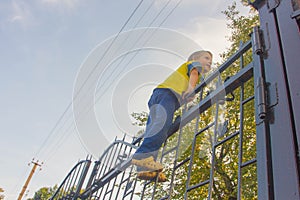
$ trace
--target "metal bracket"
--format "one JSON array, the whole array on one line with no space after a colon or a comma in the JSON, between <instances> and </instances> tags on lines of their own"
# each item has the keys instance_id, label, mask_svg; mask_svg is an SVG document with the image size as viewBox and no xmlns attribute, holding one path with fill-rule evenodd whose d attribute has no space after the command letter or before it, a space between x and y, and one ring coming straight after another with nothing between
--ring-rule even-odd
<instances>
[{"instance_id":1,"label":"metal bracket","mask_svg":"<svg viewBox=\"0 0 300 200\"><path fill-rule=\"evenodd\" d=\"M269 110L278 104L279 100L278 90L277 85L277 83L272 84L268 83L267 84L267 92L268 106L268 110Z\"/></svg>"}]
</instances>

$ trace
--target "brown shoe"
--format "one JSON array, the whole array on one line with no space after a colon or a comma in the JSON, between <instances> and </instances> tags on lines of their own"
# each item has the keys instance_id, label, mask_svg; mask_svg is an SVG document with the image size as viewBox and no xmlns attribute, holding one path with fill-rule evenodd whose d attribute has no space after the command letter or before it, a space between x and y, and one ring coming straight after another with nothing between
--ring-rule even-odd
<instances>
[{"instance_id":1,"label":"brown shoe","mask_svg":"<svg viewBox=\"0 0 300 200\"><path fill-rule=\"evenodd\" d=\"M150 171L156 171L161 172L163 169L163 167L161 163L157 162L155 162L153 157L151 155L150 157L139 160L137 159L132 159L131 163L134 165L135 165L144 169L146 169Z\"/></svg>"},{"instance_id":2,"label":"brown shoe","mask_svg":"<svg viewBox=\"0 0 300 200\"><path fill-rule=\"evenodd\" d=\"M138 172L137 177L138 178L142 180L151 180L156 181L156 177L158 182L163 182L167 181L167 179L164 173L162 172L157 172L145 171L141 171L143 172Z\"/></svg>"}]
</instances>

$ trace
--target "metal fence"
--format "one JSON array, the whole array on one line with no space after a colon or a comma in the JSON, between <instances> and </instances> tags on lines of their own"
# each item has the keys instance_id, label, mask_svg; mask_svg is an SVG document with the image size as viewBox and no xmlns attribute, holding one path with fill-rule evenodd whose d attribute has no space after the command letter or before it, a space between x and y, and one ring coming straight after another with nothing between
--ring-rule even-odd
<instances>
[{"instance_id":1,"label":"metal fence","mask_svg":"<svg viewBox=\"0 0 300 200\"><path fill-rule=\"evenodd\" d=\"M246 67L244 64L243 55L251 50L251 43L250 41L245 44L229 59L199 85L195 90L198 95L198 101L193 102L193 105L185 104L182 109L182 115L180 120L175 121L174 126L179 126L179 131L172 133L162 149L160 159L166 166L165 171L168 177L168 181L164 183L158 183L154 180L145 182L136 179L134 167L130 163L130 157L138 146L142 137L135 139L131 142L127 142L125 137L121 140L116 140L108 147L99 160L95 163L90 177L83 193L78 194L77 198L86 199L136 199L140 198L165 199L175 199L178 194L182 195L187 199L191 199L191 195L197 198L194 194L196 190L201 190L200 194L209 198L218 195L222 196L227 195L234 197L234 194L219 194L219 189L212 189L220 184L215 183L219 176L220 179L228 178L228 181L232 182L236 181L228 190L237 191L241 196L242 179L243 175L242 170L250 165L255 165L256 160L254 155L247 160L243 159L243 133L247 132L247 137L252 138L255 147L255 124L246 124L252 127L252 133L244 129L245 117L244 111L246 106L250 105L251 116L247 115L247 120L254 122L254 107L253 68L253 62L248 63ZM225 147L232 150L235 157L234 161L237 166L233 168L219 165L223 159L227 159L231 155L219 155L225 152ZM210 168L209 172L204 176L195 182L194 177L197 170L200 174L208 170L203 168ZM200 166L199 161L199 155L202 161L205 160L206 165ZM178 185L183 185L187 187L183 190L177 190ZM232 117L228 112L230 111L238 111ZM245 86L250 92L245 96ZM256 177L254 169L251 176ZM196 169L191 167L199 164ZM176 181L179 177L180 176L180 183ZM255 178L253 186L257 183ZM255 153L255 148L250 150ZM203 145L197 144L202 141ZM231 123L235 126L233 129Z\"/></svg>"},{"instance_id":2,"label":"metal fence","mask_svg":"<svg viewBox=\"0 0 300 200\"><path fill-rule=\"evenodd\" d=\"M131 156L142 140L142 136L130 141L125 135L121 140L116 140L108 147L99 160L95 162L89 177L84 180L91 159L78 163L63 182L52 199L168 199L279 199L300 199L299 190L299 123L299 112L300 108L299 97L299 78L295 75L300 73L299 65L300 61L299 53L300 51L298 26L299 22L299 1L268 1L252 1L254 7L259 11L261 26L254 28L250 41L241 45L239 50L234 54L199 84L196 88L197 100L182 107L172 127L168 138L161 149L159 156L160 161L164 166L164 172L169 180L159 184L157 180L143 181L137 179L135 167L130 164ZM76 185L72 179L80 175L80 182ZM83 162L87 165L82 168Z\"/></svg>"}]
</instances>

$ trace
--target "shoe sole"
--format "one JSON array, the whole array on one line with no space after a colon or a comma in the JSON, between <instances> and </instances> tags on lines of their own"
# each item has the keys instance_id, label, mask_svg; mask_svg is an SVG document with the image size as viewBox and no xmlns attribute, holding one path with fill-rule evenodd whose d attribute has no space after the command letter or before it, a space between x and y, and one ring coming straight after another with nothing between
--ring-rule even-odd
<instances>
[{"instance_id":1,"label":"shoe sole","mask_svg":"<svg viewBox=\"0 0 300 200\"><path fill-rule=\"evenodd\" d=\"M158 182L166 182L167 180L166 176L161 172L154 172L146 171L144 172L140 172L137 174L137 178L142 179L140 180L156 181L156 178Z\"/></svg>"},{"instance_id":2,"label":"shoe sole","mask_svg":"<svg viewBox=\"0 0 300 200\"><path fill-rule=\"evenodd\" d=\"M144 160L140 160L132 159L131 163L134 165L136 165L136 166L144 168L151 171L160 172L163 170L163 166L155 166ZM152 161L155 165L160 165L162 164Z\"/></svg>"}]
</instances>

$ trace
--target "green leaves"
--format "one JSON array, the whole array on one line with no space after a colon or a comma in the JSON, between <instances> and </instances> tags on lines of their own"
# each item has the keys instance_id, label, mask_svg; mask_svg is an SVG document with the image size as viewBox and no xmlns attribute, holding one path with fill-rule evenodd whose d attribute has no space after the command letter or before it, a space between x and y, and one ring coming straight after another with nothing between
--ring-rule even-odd
<instances>
[{"instance_id":1,"label":"green leaves","mask_svg":"<svg viewBox=\"0 0 300 200\"><path fill-rule=\"evenodd\" d=\"M56 184L54 187L43 187L41 188L37 191L35 193L33 198L29 198L28 200L47 200L51 197L52 197L55 192L57 189L58 188Z\"/></svg>"}]
</instances>

